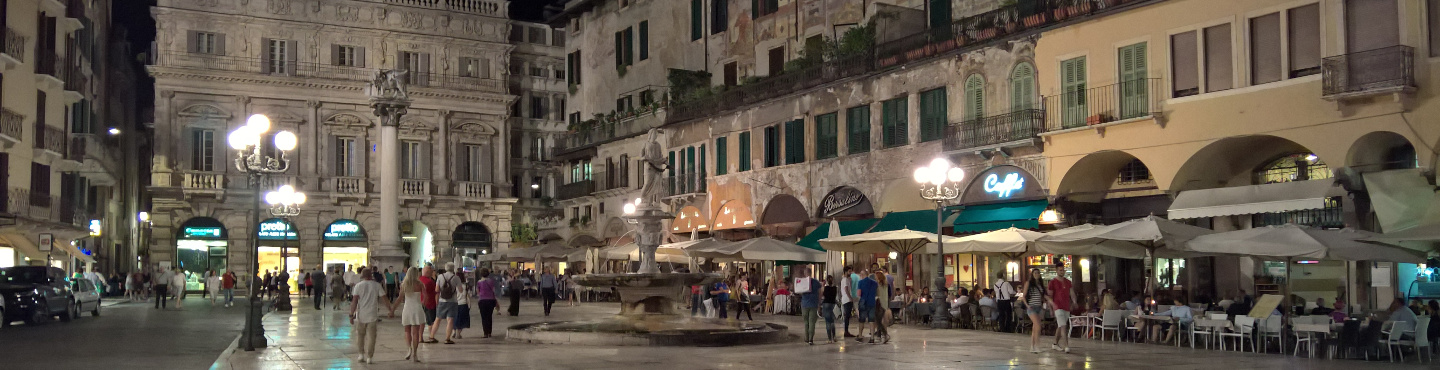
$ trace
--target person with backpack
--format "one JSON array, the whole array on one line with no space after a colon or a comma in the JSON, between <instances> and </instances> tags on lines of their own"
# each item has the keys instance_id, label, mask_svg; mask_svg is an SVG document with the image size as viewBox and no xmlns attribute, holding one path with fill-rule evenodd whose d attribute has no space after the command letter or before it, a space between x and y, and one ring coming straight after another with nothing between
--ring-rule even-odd
<instances>
[{"instance_id":1,"label":"person with backpack","mask_svg":"<svg viewBox=\"0 0 1440 370\"><path fill-rule=\"evenodd\" d=\"M436 279L436 289L438 299L435 318L431 326L429 336L431 340L435 340L435 335L439 328L444 323L446 337L445 344L453 344L454 321L458 310L457 297L457 291L464 289L460 285L460 280L453 271L456 269L454 263L447 263L445 269L440 271Z\"/></svg>"}]
</instances>

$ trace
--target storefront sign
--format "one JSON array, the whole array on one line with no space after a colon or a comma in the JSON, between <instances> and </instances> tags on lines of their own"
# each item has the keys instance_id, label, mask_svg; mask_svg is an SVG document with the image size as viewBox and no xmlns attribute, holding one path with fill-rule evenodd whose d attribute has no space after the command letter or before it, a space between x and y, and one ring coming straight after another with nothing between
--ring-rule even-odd
<instances>
[{"instance_id":1,"label":"storefront sign","mask_svg":"<svg viewBox=\"0 0 1440 370\"><path fill-rule=\"evenodd\" d=\"M223 229L219 227L187 227L182 230L182 235L187 238L208 239L221 238L223 233Z\"/></svg>"},{"instance_id":2,"label":"storefront sign","mask_svg":"<svg viewBox=\"0 0 1440 370\"><path fill-rule=\"evenodd\" d=\"M89 224L90 236L101 236L102 228L100 220L90 220Z\"/></svg>"},{"instance_id":3,"label":"storefront sign","mask_svg":"<svg viewBox=\"0 0 1440 370\"><path fill-rule=\"evenodd\" d=\"M819 218L829 218L839 216L873 214L873 209L865 196L858 190L854 188L846 186L841 186L834 189L822 199L819 209Z\"/></svg>"},{"instance_id":4,"label":"storefront sign","mask_svg":"<svg viewBox=\"0 0 1440 370\"><path fill-rule=\"evenodd\" d=\"M43 252L50 252L53 248L53 241L54 239L53 234L47 233L43 233L39 235L37 248Z\"/></svg>"},{"instance_id":5,"label":"storefront sign","mask_svg":"<svg viewBox=\"0 0 1440 370\"><path fill-rule=\"evenodd\" d=\"M338 220L329 225L323 235L325 240L342 241L366 241L366 236L364 231L358 223L352 220Z\"/></svg>"},{"instance_id":6,"label":"storefront sign","mask_svg":"<svg viewBox=\"0 0 1440 370\"><path fill-rule=\"evenodd\" d=\"M262 240L298 240L298 236L292 226L284 220L280 219L271 219L260 223L259 226L258 238Z\"/></svg>"},{"instance_id":7,"label":"storefront sign","mask_svg":"<svg viewBox=\"0 0 1440 370\"><path fill-rule=\"evenodd\" d=\"M980 204L994 202L1006 202L1043 199L1047 197L1046 192L1032 174L1017 166L1011 165L1001 165L989 168L977 174L969 184L962 195L962 203L969 204Z\"/></svg>"},{"instance_id":8,"label":"storefront sign","mask_svg":"<svg viewBox=\"0 0 1440 370\"><path fill-rule=\"evenodd\" d=\"M1024 180L1020 178L1018 173L1012 173L1006 174L1002 182L999 175L995 173L991 173L985 178L984 187L985 192L995 194L1001 198L1007 198L1011 196L1013 192L1023 189L1024 185Z\"/></svg>"}]
</instances>

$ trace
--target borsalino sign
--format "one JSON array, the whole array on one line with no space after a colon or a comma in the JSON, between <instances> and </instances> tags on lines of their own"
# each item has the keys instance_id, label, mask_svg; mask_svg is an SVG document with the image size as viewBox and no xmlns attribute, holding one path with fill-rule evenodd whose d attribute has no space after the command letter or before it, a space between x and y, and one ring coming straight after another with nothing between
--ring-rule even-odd
<instances>
[{"instance_id":1,"label":"borsalino sign","mask_svg":"<svg viewBox=\"0 0 1440 370\"><path fill-rule=\"evenodd\" d=\"M846 186L842 186L834 189L822 199L818 212L818 216L822 218L830 218L840 216L860 215L867 214L873 214L873 209L867 198L859 190Z\"/></svg>"},{"instance_id":2,"label":"borsalino sign","mask_svg":"<svg viewBox=\"0 0 1440 370\"><path fill-rule=\"evenodd\" d=\"M980 203L1042 199L1047 196L1046 192L1035 178L1030 173L1019 167L1011 165L1002 165L989 168L974 176L962 196L962 203Z\"/></svg>"}]
</instances>

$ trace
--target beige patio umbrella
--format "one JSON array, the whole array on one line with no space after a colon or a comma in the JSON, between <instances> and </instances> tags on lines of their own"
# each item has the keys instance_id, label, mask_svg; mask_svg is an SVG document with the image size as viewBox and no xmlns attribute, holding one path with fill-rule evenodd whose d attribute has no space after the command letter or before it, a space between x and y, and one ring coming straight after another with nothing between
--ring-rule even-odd
<instances>
[{"instance_id":1,"label":"beige patio umbrella","mask_svg":"<svg viewBox=\"0 0 1440 370\"><path fill-rule=\"evenodd\" d=\"M1094 227L1090 229L1052 233L1034 243L1034 253L1080 255L1103 255L1129 259L1144 259L1146 268L1146 291L1149 295L1154 293L1152 268L1156 257L1169 258L1185 258L1206 256L1201 253L1179 250L1176 246L1202 235L1213 233L1211 230L1193 226L1151 215L1146 217L1127 221L1112 225Z\"/></svg>"},{"instance_id":2,"label":"beige patio umbrella","mask_svg":"<svg viewBox=\"0 0 1440 370\"><path fill-rule=\"evenodd\" d=\"M944 242L948 245L959 238L948 236L938 236L934 233L905 229L899 230L875 232L828 238L819 240L820 244L829 251L881 254L893 251L897 253L902 260L911 254L924 251L927 246L937 242L939 237L943 237ZM904 263L897 265L896 275L905 277Z\"/></svg>"},{"instance_id":3,"label":"beige patio umbrella","mask_svg":"<svg viewBox=\"0 0 1440 370\"><path fill-rule=\"evenodd\" d=\"M754 261L794 261L818 263L825 262L826 252L803 247L796 244L780 241L770 237L757 237L748 240L726 243L714 243L686 248L686 253L693 257Z\"/></svg>"}]
</instances>

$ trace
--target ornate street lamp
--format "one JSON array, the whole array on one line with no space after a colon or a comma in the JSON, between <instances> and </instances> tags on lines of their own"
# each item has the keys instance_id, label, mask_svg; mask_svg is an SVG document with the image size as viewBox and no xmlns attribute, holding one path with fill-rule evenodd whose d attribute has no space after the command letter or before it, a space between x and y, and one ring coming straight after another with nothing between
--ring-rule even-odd
<instances>
[{"instance_id":1,"label":"ornate street lamp","mask_svg":"<svg viewBox=\"0 0 1440 370\"><path fill-rule=\"evenodd\" d=\"M927 200L935 202L937 214L936 229L937 241L936 275L932 287L932 302L933 310L931 322L931 328L950 328L950 315L948 311L948 303L945 297L947 291L944 267L943 228L943 221L946 215L944 211L945 204L960 197L963 187L964 170L954 167L946 158L936 158L926 167L917 168L914 173L914 179L920 186L920 196Z\"/></svg>"},{"instance_id":2,"label":"ornate street lamp","mask_svg":"<svg viewBox=\"0 0 1440 370\"><path fill-rule=\"evenodd\" d=\"M254 114L247 119L246 125L232 131L227 138L230 147L236 150L235 167L246 174L250 188L255 190L250 225L258 228L261 196L259 189L264 176L286 172L289 163L284 154L295 148L298 140L295 134L288 131L277 132L274 137L274 148L279 150L272 156L263 150L262 139L271 126L270 120L264 114ZM243 338L243 348L247 351L252 351L258 347L266 347L266 342L260 320L262 303L259 298L260 292L258 271L260 267L258 259L259 241L257 232L251 232L251 259L248 285L250 289L249 304Z\"/></svg>"}]
</instances>

